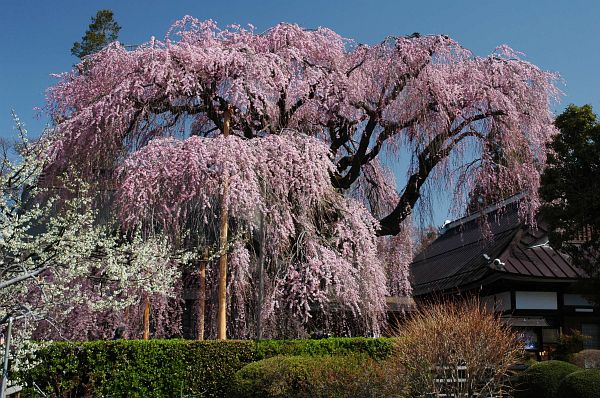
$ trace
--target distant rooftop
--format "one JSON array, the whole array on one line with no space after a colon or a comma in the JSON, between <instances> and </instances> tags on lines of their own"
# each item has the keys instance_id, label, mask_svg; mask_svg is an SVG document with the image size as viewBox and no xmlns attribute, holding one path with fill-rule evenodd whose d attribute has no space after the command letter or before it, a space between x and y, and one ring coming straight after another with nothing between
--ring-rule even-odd
<instances>
[{"instance_id":1,"label":"distant rooftop","mask_svg":"<svg viewBox=\"0 0 600 398\"><path fill-rule=\"evenodd\" d=\"M417 296L432 293L467 290L484 283L503 278L518 279L540 278L542 280L570 281L586 277L585 273L572 265L568 256L548 246L547 232L542 222L538 223L538 228L534 229L524 225L518 217L518 204L523 195L517 195L484 210L483 213L470 215L449 223L442 231L441 235L428 247L414 258L410 268L413 285L413 294ZM485 239L481 231L482 223L481 217L486 217L491 231L491 237Z\"/></svg>"}]
</instances>

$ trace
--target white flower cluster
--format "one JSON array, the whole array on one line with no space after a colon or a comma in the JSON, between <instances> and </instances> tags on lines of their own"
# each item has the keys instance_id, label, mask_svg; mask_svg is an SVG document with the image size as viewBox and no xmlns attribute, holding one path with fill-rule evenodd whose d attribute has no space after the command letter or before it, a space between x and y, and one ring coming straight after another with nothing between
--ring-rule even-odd
<instances>
[{"instance_id":1,"label":"white flower cluster","mask_svg":"<svg viewBox=\"0 0 600 398\"><path fill-rule=\"evenodd\" d=\"M80 181L49 181L44 178L44 141L32 145L27 139L25 130L16 118L22 140L15 155L5 151L0 170L0 319L14 318L13 343L19 358L31 358L32 348L26 349L24 343L30 338L71 337L80 329L84 330L90 326L86 319L97 319L96 314L112 314L140 301L141 295L172 295L178 272L176 265L169 257L169 248L164 238L157 236L142 240L139 233L132 236L123 236L115 232L107 225L99 225L86 184ZM27 363L16 361L15 367Z\"/></svg>"}]
</instances>

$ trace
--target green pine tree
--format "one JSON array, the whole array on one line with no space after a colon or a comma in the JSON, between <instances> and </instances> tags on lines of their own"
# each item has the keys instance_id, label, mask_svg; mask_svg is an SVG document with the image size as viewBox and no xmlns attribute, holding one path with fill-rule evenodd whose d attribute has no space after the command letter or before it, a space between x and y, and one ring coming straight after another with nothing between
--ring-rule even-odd
<instances>
[{"instance_id":1,"label":"green pine tree","mask_svg":"<svg viewBox=\"0 0 600 398\"><path fill-rule=\"evenodd\" d=\"M118 39L118 34L121 28L113 18L113 14L112 10L105 9L97 11L96 16L92 17L92 21L80 42L75 42L71 49L71 53L80 59L99 51L108 44Z\"/></svg>"},{"instance_id":2,"label":"green pine tree","mask_svg":"<svg viewBox=\"0 0 600 398\"><path fill-rule=\"evenodd\" d=\"M540 195L544 202L541 211L544 222L548 222L550 243L553 247L562 249L572 257L574 264L586 271L592 277L588 283L591 298L600 304L600 156L600 121L590 105L579 106L571 105L555 120L556 127L560 130L551 143L551 151L548 157L547 167L542 176Z\"/></svg>"}]
</instances>

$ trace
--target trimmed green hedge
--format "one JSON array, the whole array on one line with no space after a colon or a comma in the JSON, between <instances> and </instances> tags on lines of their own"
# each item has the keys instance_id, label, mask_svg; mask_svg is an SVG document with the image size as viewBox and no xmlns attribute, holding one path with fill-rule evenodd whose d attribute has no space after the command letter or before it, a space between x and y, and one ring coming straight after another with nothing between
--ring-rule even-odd
<instances>
[{"instance_id":1,"label":"trimmed green hedge","mask_svg":"<svg viewBox=\"0 0 600 398\"><path fill-rule=\"evenodd\" d=\"M574 372L566 376L559 385L557 397L579 398L600 398L600 370L587 369Z\"/></svg>"},{"instance_id":2,"label":"trimmed green hedge","mask_svg":"<svg viewBox=\"0 0 600 398\"><path fill-rule=\"evenodd\" d=\"M407 387L402 374L392 361L376 361L365 355L348 355L346 356L276 356L246 365L236 373L236 389L232 394L233 398L335 398L406 397Z\"/></svg>"},{"instance_id":3,"label":"trimmed green hedge","mask_svg":"<svg viewBox=\"0 0 600 398\"><path fill-rule=\"evenodd\" d=\"M390 356L394 349L394 338L368 338L358 337L356 338L332 338L312 340L264 340L257 342L256 351L258 359L264 359L279 355L294 356L313 356L334 355L365 354L374 359L384 359Z\"/></svg>"},{"instance_id":4,"label":"trimmed green hedge","mask_svg":"<svg viewBox=\"0 0 600 398\"><path fill-rule=\"evenodd\" d=\"M232 382L234 373L248 363L256 359L254 343L239 341L215 342L202 342L179 340L166 340L132 341L121 340L117 341L101 341L78 343L55 343L40 351L37 356L41 363L22 377L29 386L34 382L45 392L52 396L67 397L98 396L125 397L146 397L193 396L216 397L227 396L227 390Z\"/></svg>"},{"instance_id":5,"label":"trimmed green hedge","mask_svg":"<svg viewBox=\"0 0 600 398\"><path fill-rule=\"evenodd\" d=\"M556 360L551 360L534 364L525 371L520 378L520 382L516 389L515 394L516 398L559 398L563 396L557 395L560 383L566 376L576 371L580 370L580 368L570 363Z\"/></svg>"},{"instance_id":6,"label":"trimmed green hedge","mask_svg":"<svg viewBox=\"0 0 600 398\"><path fill-rule=\"evenodd\" d=\"M147 341L125 340L63 343L53 343L38 352L39 365L21 376L21 381L30 387L34 383L51 396L69 397L94 396L127 397L192 397L227 397L237 371L251 362L278 355L294 355L317 356L357 353L380 359L389 356L393 350L393 339L339 338L331 338L322 340L258 341L212 341L174 340L151 340Z\"/></svg>"}]
</instances>

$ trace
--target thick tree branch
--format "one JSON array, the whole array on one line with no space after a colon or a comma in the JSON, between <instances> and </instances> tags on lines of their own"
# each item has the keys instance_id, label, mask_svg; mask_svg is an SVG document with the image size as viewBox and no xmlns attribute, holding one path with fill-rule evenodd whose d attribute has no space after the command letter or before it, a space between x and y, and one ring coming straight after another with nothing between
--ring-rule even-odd
<instances>
[{"instance_id":1,"label":"thick tree branch","mask_svg":"<svg viewBox=\"0 0 600 398\"><path fill-rule=\"evenodd\" d=\"M421 189L431 172L440 161L447 157L459 142L468 137L477 137L481 139L485 138L481 133L474 130L463 131L464 128L474 121L482 120L489 117L500 116L506 114L502 111L493 111L474 116L466 119L453 129L446 133L436 136L420 153L417 158L418 164L417 171L410 176L398 203L392 212L388 215L380 220L380 230L376 233L380 236L399 234L402 221L411 213L414 206L421 195ZM448 138L453 138L445 147L444 144Z\"/></svg>"},{"instance_id":2,"label":"thick tree branch","mask_svg":"<svg viewBox=\"0 0 600 398\"><path fill-rule=\"evenodd\" d=\"M39 268L33 271L24 273L24 274L18 276L4 282L0 283L0 290L8 287L23 281L27 279L33 278L40 274L50 268L46 266L46 267Z\"/></svg>"},{"instance_id":3,"label":"thick tree branch","mask_svg":"<svg viewBox=\"0 0 600 398\"><path fill-rule=\"evenodd\" d=\"M338 163L338 173L350 167L350 169L344 177L334 179L334 185L336 188L347 189L357 179L360 174L360 169L362 165L362 160L367 152L372 135L377 125L377 117L372 113L362 134L359 146L354 154L354 155L343 157Z\"/></svg>"}]
</instances>

